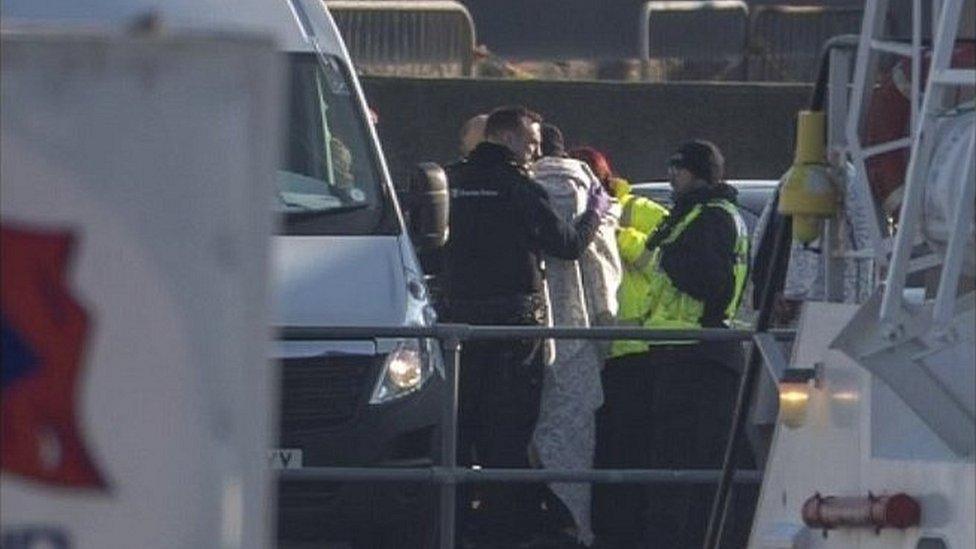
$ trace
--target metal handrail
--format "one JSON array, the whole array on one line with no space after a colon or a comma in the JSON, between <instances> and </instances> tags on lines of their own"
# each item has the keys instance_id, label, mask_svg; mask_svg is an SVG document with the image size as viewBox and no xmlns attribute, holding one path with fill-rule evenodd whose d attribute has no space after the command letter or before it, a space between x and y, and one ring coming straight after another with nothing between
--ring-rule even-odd
<instances>
[{"instance_id":1,"label":"metal handrail","mask_svg":"<svg viewBox=\"0 0 976 549\"><path fill-rule=\"evenodd\" d=\"M639 483L683 483L704 484L715 483L721 478L721 469L687 470L655 469L502 469L433 466L413 468L333 467L304 467L300 469L282 469L278 477L287 480L343 481L360 482L410 482L443 484L448 483L518 482L582 482L608 484ZM759 483L763 472L756 470L741 470L735 472L734 478L737 483Z\"/></svg>"},{"instance_id":2,"label":"metal handrail","mask_svg":"<svg viewBox=\"0 0 976 549\"><path fill-rule=\"evenodd\" d=\"M542 338L600 340L625 339L651 341L673 340L678 341L742 341L752 339L753 331L714 328L708 329L665 330L630 327L592 327L492 326L457 324L438 324L431 326L393 326L287 327L279 328L279 339L287 341L304 341L385 338L425 338L469 340L500 340L520 338Z\"/></svg>"},{"instance_id":3,"label":"metal handrail","mask_svg":"<svg viewBox=\"0 0 976 549\"><path fill-rule=\"evenodd\" d=\"M751 340L757 332L750 330L713 328L699 329L650 329L634 327L594 327L494 326L440 323L432 326L345 326L326 327L304 326L283 326L277 328L278 339L284 341L330 341L384 338L432 338L444 340L455 338L459 340L500 340L518 338L536 338L602 340L621 339L651 341L740 341ZM795 336L795 330L775 329L766 331L778 340L790 340Z\"/></svg>"},{"instance_id":4,"label":"metal handrail","mask_svg":"<svg viewBox=\"0 0 976 549\"><path fill-rule=\"evenodd\" d=\"M279 471L279 478L286 480L323 480L357 482L371 481L384 482L402 481L440 484L440 548L453 548L455 534L456 484L472 482L539 482L554 481L608 483L723 483L755 483L761 480L761 471L733 471L729 463L721 470L606 470L530 469L477 469L458 466L456 460L460 356L461 342L473 340L536 339L550 338L557 339L676 341L694 342L711 341L751 341L758 333L748 330L711 329L671 330L612 327L475 326L460 324L439 324L431 326L285 326L276 328L280 341L327 341L384 338L435 338L442 342L445 355L445 376L449 382L450 398L443 399L440 466L417 468L314 467ZM790 338L790 331L778 331L775 336L782 339Z\"/></svg>"}]
</instances>

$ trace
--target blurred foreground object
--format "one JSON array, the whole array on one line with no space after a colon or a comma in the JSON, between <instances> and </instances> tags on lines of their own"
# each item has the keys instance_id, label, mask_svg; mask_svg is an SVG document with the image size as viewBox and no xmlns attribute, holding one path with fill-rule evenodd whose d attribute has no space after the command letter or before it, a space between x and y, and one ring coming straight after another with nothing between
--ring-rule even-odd
<instances>
[{"instance_id":1,"label":"blurred foreground object","mask_svg":"<svg viewBox=\"0 0 976 549\"><path fill-rule=\"evenodd\" d=\"M2 192L3 312L2 459L0 543L3 547L265 547L270 540L268 447L272 444L273 370L267 363L267 258L272 225L271 194L278 139L278 99L279 65L271 39L259 34L157 33L133 35L4 29L2 36Z\"/></svg>"}]
</instances>

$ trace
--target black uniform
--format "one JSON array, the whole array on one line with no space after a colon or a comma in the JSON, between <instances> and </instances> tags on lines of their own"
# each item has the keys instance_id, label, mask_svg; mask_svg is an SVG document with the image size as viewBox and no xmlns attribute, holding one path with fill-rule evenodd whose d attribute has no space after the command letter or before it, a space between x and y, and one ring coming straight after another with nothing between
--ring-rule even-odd
<instances>
[{"instance_id":1,"label":"black uniform","mask_svg":"<svg viewBox=\"0 0 976 549\"><path fill-rule=\"evenodd\" d=\"M677 289L704 303L704 312L698 323L703 327L712 328L724 327L726 309L733 298L735 285L732 270L735 259L734 249L737 236L735 220L723 209L706 206L694 221L671 243L661 244L673 231L674 227L694 208L714 200L725 200L733 204L737 203L737 189L725 183L720 183L692 191L678 197L668 217L649 239L645 246L649 249L661 248L660 265Z\"/></svg>"},{"instance_id":2,"label":"black uniform","mask_svg":"<svg viewBox=\"0 0 976 549\"><path fill-rule=\"evenodd\" d=\"M543 253L565 259L577 259L592 240L600 222L598 214L586 212L575 226L565 222L553 208L544 189L530 179L506 147L490 143L482 143L463 161L449 166L447 170L451 195L450 210L450 237L447 247L447 283L451 299L482 299L536 293L542 290L540 259Z\"/></svg>"},{"instance_id":3,"label":"black uniform","mask_svg":"<svg viewBox=\"0 0 976 549\"><path fill-rule=\"evenodd\" d=\"M464 160L447 168L450 191L450 235L445 254L445 317L452 322L495 325L542 325L546 319L541 258L544 253L567 259L577 259L592 240L601 220L595 212L585 212L574 226L561 218L554 210L544 189L529 178L508 148L483 142ZM489 467L528 468L527 448L538 414L543 362L542 344L531 340L511 342L467 342L461 356L459 463ZM524 537L538 526L541 487L523 484L496 484L476 489L480 503L476 518L462 509L466 529L477 523L478 530L493 537L513 540ZM462 504L470 498L461 497Z\"/></svg>"},{"instance_id":4,"label":"black uniform","mask_svg":"<svg viewBox=\"0 0 976 549\"><path fill-rule=\"evenodd\" d=\"M721 469L743 358L739 342L704 342L691 345L652 344L648 353L626 355L609 360L602 374L605 402L598 414L596 463L599 468ZM594 523L603 544L620 549L663 547L701 547L715 485L657 484L653 485L597 485L594 489ZM721 208L706 208L674 242L661 247L661 267L679 289L706 304L699 322L703 327L724 327L725 310L734 293L733 267L736 232L734 220ZM648 240L647 248L658 247L692 208L718 198L735 203L736 189L720 183L679 196L668 220ZM737 485L735 506L730 516L747 516L744 522L749 525L755 492ZM731 547L743 546L748 529L729 523L724 537ZM738 468L749 468L752 460L746 451L739 451Z\"/></svg>"}]
</instances>

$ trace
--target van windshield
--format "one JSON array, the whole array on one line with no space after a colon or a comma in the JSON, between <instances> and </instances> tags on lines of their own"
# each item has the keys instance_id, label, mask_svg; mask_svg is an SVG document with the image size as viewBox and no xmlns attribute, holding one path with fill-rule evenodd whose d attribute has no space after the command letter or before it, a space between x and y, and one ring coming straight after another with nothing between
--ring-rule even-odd
<instances>
[{"instance_id":1,"label":"van windshield","mask_svg":"<svg viewBox=\"0 0 976 549\"><path fill-rule=\"evenodd\" d=\"M312 53L292 53L288 59L288 112L286 120L286 147L277 176L276 208L284 216L283 233L298 235L339 235L398 234L399 228L388 192L380 175L377 156L366 128L366 119L346 68L337 57L326 57L322 60Z\"/></svg>"}]
</instances>

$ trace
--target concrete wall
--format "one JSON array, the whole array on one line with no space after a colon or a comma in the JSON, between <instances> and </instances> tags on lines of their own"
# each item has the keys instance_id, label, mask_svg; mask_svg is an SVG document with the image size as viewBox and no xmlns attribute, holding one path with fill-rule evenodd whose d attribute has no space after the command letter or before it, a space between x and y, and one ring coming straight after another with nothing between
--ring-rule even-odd
<instances>
[{"instance_id":1,"label":"concrete wall","mask_svg":"<svg viewBox=\"0 0 976 549\"><path fill-rule=\"evenodd\" d=\"M451 162L458 157L458 128L469 117L498 105L521 104L538 111L564 131L568 146L588 144L608 153L616 171L635 182L665 178L666 160L674 148L684 140L697 137L713 140L726 154L728 178L778 178L791 162L795 112L806 105L810 86L786 84L666 84L446 79L412 79L371 77L362 79L367 99L380 118L378 129L395 183L404 182L418 161Z\"/></svg>"}]
</instances>

